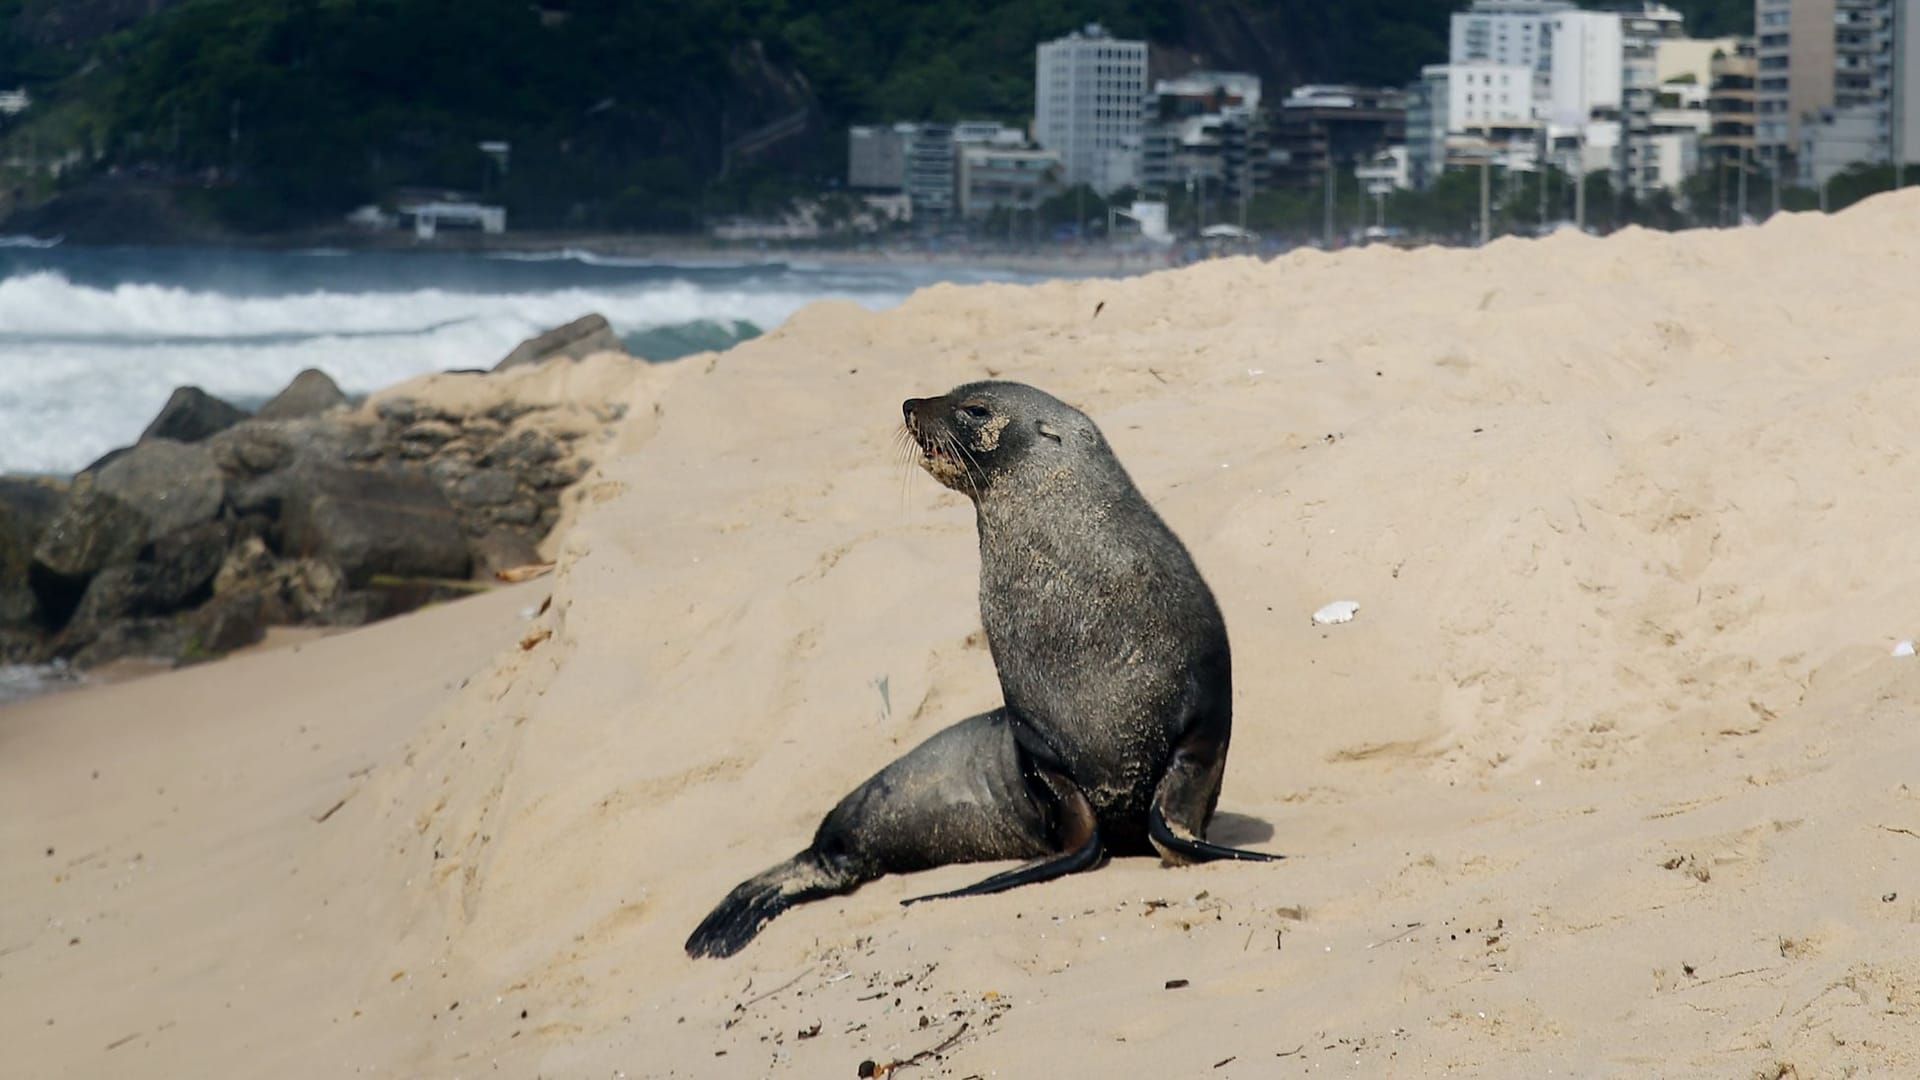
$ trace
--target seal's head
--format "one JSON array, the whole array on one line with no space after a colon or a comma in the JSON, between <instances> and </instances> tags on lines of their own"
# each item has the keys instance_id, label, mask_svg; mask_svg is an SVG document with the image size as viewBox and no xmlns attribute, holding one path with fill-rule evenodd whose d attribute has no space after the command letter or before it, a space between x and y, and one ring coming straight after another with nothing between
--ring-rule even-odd
<instances>
[{"instance_id":1,"label":"seal's head","mask_svg":"<svg viewBox=\"0 0 1920 1080\"><path fill-rule=\"evenodd\" d=\"M921 464L938 482L977 500L991 491L997 481L1033 469L1053 470L1052 462L1065 447L1102 441L1097 429L1084 414L1042 391L1019 383L993 381L965 384L940 397L907 399L902 405L906 429L921 451Z\"/></svg>"}]
</instances>

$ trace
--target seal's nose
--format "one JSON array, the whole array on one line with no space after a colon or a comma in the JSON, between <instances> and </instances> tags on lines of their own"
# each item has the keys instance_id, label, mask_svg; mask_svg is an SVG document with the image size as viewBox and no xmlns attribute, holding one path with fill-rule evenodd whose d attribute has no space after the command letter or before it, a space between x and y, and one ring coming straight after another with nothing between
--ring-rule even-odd
<instances>
[{"instance_id":1,"label":"seal's nose","mask_svg":"<svg viewBox=\"0 0 1920 1080\"><path fill-rule=\"evenodd\" d=\"M910 424L913 420L916 407L923 403L925 399L913 398L905 400L902 405L903 419Z\"/></svg>"}]
</instances>

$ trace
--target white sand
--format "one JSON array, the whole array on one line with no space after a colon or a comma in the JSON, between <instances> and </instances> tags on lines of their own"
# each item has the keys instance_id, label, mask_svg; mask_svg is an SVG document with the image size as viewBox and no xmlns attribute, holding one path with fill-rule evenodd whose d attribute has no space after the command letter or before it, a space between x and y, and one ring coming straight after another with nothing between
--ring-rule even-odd
<instances>
[{"instance_id":1,"label":"white sand","mask_svg":"<svg viewBox=\"0 0 1920 1080\"><path fill-rule=\"evenodd\" d=\"M887 314L819 303L767 336L640 389L615 438L624 453L590 475L555 578L306 646L0 710L0 1039L7 1076L836 1076L949 1043L896 1076L1920 1076L1920 662L1890 651L1919 632L1920 192L1734 232L1501 241L1480 252L1380 250L1220 263L1130 280L930 289ZM990 374L1036 383L1088 409L1214 584L1234 636L1239 722L1215 837L1295 855L1285 864L1167 869L1143 858L996 897L900 909L899 898L971 882L988 868L950 867L793 910L731 961L686 960L684 936L732 884L800 848L837 797L921 737L998 701L977 625L971 508L908 465L897 437L899 401ZM1311 612L1337 598L1361 603L1353 623L1316 627ZM552 594L553 610L529 624L519 610Z\"/></svg>"}]
</instances>

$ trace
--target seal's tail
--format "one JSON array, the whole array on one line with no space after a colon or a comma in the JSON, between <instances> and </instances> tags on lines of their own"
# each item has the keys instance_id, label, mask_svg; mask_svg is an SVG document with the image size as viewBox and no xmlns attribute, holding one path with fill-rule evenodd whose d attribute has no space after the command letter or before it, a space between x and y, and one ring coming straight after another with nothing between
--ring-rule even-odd
<instances>
[{"instance_id":1,"label":"seal's tail","mask_svg":"<svg viewBox=\"0 0 1920 1080\"><path fill-rule=\"evenodd\" d=\"M810 849L738 885L726 896L692 933L684 946L690 957L728 957L738 952L771 920L794 905L852 890L861 880L855 875L832 870Z\"/></svg>"}]
</instances>

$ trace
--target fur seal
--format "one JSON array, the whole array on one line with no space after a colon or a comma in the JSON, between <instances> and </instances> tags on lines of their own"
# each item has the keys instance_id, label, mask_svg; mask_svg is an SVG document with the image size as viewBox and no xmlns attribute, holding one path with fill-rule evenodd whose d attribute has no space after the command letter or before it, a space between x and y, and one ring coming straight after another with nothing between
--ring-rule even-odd
<instances>
[{"instance_id":1,"label":"fur seal","mask_svg":"<svg viewBox=\"0 0 1920 1080\"><path fill-rule=\"evenodd\" d=\"M737 886L692 933L685 946L691 957L735 954L774 917L795 904L845 892L879 876L974 860L1031 860L968 887L916 900L987 894L1088 869L1107 856L1158 854L1169 863L1283 858L1209 843L1204 838L1220 792L1231 727L1231 668L1227 633L1216 602L1184 547L1140 494L1092 420L1036 388L1011 382L977 382L936 398L904 401L905 426L928 473L974 501L981 553L980 612L1005 704L938 732L855 789L824 817L808 849Z\"/></svg>"}]
</instances>

